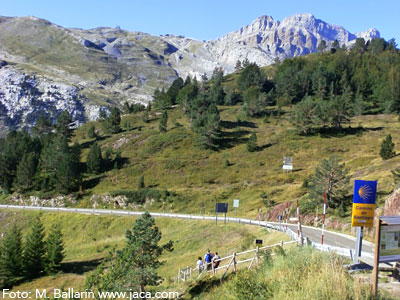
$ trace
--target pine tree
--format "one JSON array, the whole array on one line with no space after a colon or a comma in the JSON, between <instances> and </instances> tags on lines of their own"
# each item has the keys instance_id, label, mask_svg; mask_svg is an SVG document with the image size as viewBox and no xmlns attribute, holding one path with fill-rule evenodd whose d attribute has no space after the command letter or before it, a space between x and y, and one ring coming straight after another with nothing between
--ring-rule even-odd
<instances>
[{"instance_id":1,"label":"pine tree","mask_svg":"<svg viewBox=\"0 0 400 300\"><path fill-rule=\"evenodd\" d=\"M79 167L79 156L75 149L68 146L68 142L65 136L58 135L49 142L42 151L40 161L41 177L44 182L47 182L48 188L55 188L58 192L67 193L76 188L80 180Z\"/></svg>"},{"instance_id":2,"label":"pine tree","mask_svg":"<svg viewBox=\"0 0 400 300\"><path fill-rule=\"evenodd\" d=\"M26 237L24 249L23 254L23 268L27 278L32 279L40 276L44 269L45 254L46 252L44 238L44 229L40 217L36 217L33 222L31 228L30 232Z\"/></svg>"},{"instance_id":3,"label":"pine tree","mask_svg":"<svg viewBox=\"0 0 400 300\"><path fill-rule=\"evenodd\" d=\"M235 67L235 71L238 72L242 69L242 64L240 60L237 60Z\"/></svg>"},{"instance_id":4,"label":"pine tree","mask_svg":"<svg viewBox=\"0 0 400 300\"><path fill-rule=\"evenodd\" d=\"M394 150L395 145L392 141L392 138L390 134L385 137L381 144L380 155L383 160L386 160L391 158L395 156L396 154Z\"/></svg>"},{"instance_id":5,"label":"pine tree","mask_svg":"<svg viewBox=\"0 0 400 300\"><path fill-rule=\"evenodd\" d=\"M319 42L317 49L319 53L320 51L320 53L324 51L326 49L327 45L326 41L325 40L321 40L320 43Z\"/></svg>"},{"instance_id":6,"label":"pine tree","mask_svg":"<svg viewBox=\"0 0 400 300\"><path fill-rule=\"evenodd\" d=\"M56 131L58 135L62 135L63 136L69 141L72 135L72 129L70 128L72 121L72 120L68 112L67 111L63 111L57 120Z\"/></svg>"},{"instance_id":7,"label":"pine tree","mask_svg":"<svg viewBox=\"0 0 400 300\"><path fill-rule=\"evenodd\" d=\"M246 147L247 145L247 150L250 152L254 152L258 150L257 139L256 133L254 131L247 142Z\"/></svg>"},{"instance_id":8,"label":"pine tree","mask_svg":"<svg viewBox=\"0 0 400 300\"><path fill-rule=\"evenodd\" d=\"M38 161L36 153L29 152L23 155L21 160L17 167L15 183L16 189L20 192L24 192L28 190L32 189L35 181L35 176L37 169Z\"/></svg>"},{"instance_id":9,"label":"pine tree","mask_svg":"<svg viewBox=\"0 0 400 300\"><path fill-rule=\"evenodd\" d=\"M106 132L114 134L120 132L121 128L120 127L121 118L119 109L115 107L114 106L111 110L110 116L103 121L104 128Z\"/></svg>"},{"instance_id":10,"label":"pine tree","mask_svg":"<svg viewBox=\"0 0 400 300\"><path fill-rule=\"evenodd\" d=\"M364 104L362 94L358 91L355 98L354 105L354 115L359 116L361 116L364 112Z\"/></svg>"},{"instance_id":11,"label":"pine tree","mask_svg":"<svg viewBox=\"0 0 400 300\"><path fill-rule=\"evenodd\" d=\"M61 263L64 258L64 248L63 239L60 226L58 224L51 228L51 229L46 240L47 249L46 254L46 264L45 269L47 274L55 274L61 270Z\"/></svg>"},{"instance_id":12,"label":"pine tree","mask_svg":"<svg viewBox=\"0 0 400 300\"><path fill-rule=\"evenodd\" d=\"M222 137L220 125L220 117L219 112L217 106L213 103L211 103L207 110L201 114L198 111L194 119L193 125L194 129L198 134L196 138L196 144L200 147L206 149L218 150L219 144Z\"/></svg>"},{"instance_id":13,"label":"pine tree","mask_svg":"<svg viewBox=\"0 0 400 300\"><path fill-rule=\"evenodd\" d=\"M37 119L35 125L32 129L32 134L35 136L41 137L42 136L50 133L52 128L50 120L44 115L40 115Z\"/></svg>"},{"instance_id":14,"label":"pine tree","mask_svg":"<svg viewBox=\"0 0 400 300\"><path fill-rule=\"evenodd\" d=\"M144 111L142 116L142 120L144 123L148 123L150 121L149 117L149 113L146 111Z\"/></svg>"},{"instance_id":15,"label":"pine tree","mask_svg":"<svg viewBox=\"0 0 400 300\"><path fill-rule=\"evenodd\" d=\"M23 278L22 251L23 251L22 244L22 238L21 231L15 223L11 228L6 234L4 239L1 245L0 252L0 287L4 288L7 287L7 288L11 287Z\"/></svg>"},{"instance_id":16,"label":"pine tree","mask_svg":"<svg viewBox=\"0 0 400 300\"><path fill-rule=\"evenodd\" d=\"M349 169L346 169L344 163L342 164L338 157L333 155L329 159L325 159L317 166L315 170L315 174L312 178L309 188L311 198L316 201L320 201L324 198L325 192L327 195L327 203L328 207L335 208L339 206L345 199L348 193L349 177L348 175Z\"/></svg>"},{"instance_id":17,"label":"pine tree","mask_svg":"<svg viewBox=\"0 0 400 300\"><path fill-rule=\"evenodd\" d=\"M218 105L222 105L224 103L225 93L222 86L222 81L223 77L221 72L218 72L214 79L214 83L210 91L210 96L213 102Z\"/></svg>"},{"instance_id":18,"label":"pine tree","mask_svg":"<svg viewBox=\"0 0 400 300\"><path fill-rule=\"evenodd\" d=\"M399 185L400 181L400 168L395 168L397 169L391 170L391 171L393 179L394 184L394 188L397 189Z\"/></svg>"},{"instance_id":19,"label":"pine tree","mask_svg":"<svg viewBox=\"0 0 400 300\"><path fill-rule=\"evenodd\" d=\"M96 138L95 127L94 125L91 125L88 130L88 138Z\"/></svg>"},{"instance_id":20,"label":"pine tree","mask_svg":"<svg viewBox=\"0 0 400 300\"><path fill-rule=\"evenodd\" d=\"M306 135L312 132L313 129L317 123L317 118L315 101L309 96L304 99L296 105L293 111L291 121L296 128L299 133Z\"/></svg>"},{"instance_id":21,"label":"pine tree","mask_svg":"<svg viewBox=\"0 0 400 300\"><path fill-rule=\"evenodd\" d=\"M138 188L141 189L145 188L144 178L143 174L139 179Z\"/></svg>"},{"instance_id":22,"label":"pine tree","mask_svg":"<svg viewBox=\"0 0 400 300\"><path fill-rule=\"evenodd\" d=\"M88 172L92 174L99 174L102 170L103 159L102 158L101 149L96 142L91 147L89 152L87 156L87 160L86 163Z\"/></svg>"},{"instance_id":23,"label":"pine tree","mask_svg":"<svg viewBox=\"0 0 400 300\"><path fill-rule=\"evenodd\" d=\"M162 115L160 120L159 127L159 131L162 132L166 132L167 130L168 115L166 110L165 110Z\"/></svg>"},{"instance_id":24,"label":"pine tree","mask_svg":"<svg viewBox=\"0 0 400 300\"><path fill-rule=\"evenodd\" d=\"M93 290L96 292L105 291L113 291L130 290L145 293L145 286L156 286L161 282L161 278L157 273L158 269L162 263L158 260L165 251L173 251L173 242L171 241L163 245L159 245L161 238L161 233L156 225L154 220L147 211L134 223L132 230L126 231L126 244L123 249L110 258L113 267L111 268L103 264L97 268L93 274L87 278L86 284L86 288Z\"/></svg>"}]
</instances>

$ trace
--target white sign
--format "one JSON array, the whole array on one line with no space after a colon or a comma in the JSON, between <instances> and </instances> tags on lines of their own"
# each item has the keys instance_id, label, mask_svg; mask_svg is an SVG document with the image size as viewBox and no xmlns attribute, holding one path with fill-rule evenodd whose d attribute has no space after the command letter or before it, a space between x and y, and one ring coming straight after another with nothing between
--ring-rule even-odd
<instances>
[{"instance_id":1,"label":"white sign","mask_svg":"<svg viewBox=\"0 0 400 300\"><path fill-rule=\"evenodd\" d=\"M234 208L238 208L239 206L239 200L238 199L234 199L233 202L233 206Z\"/></svg>"},{"instance_id":2,"label":"white sign","mask_svg":"<svg viewBox=\"0 0 400 300\"><path fill-rule=\"evenodd\" d=\"M293 166L291 165L283 165L283 170L293 170Z\"/></svg>"}]
</instances>

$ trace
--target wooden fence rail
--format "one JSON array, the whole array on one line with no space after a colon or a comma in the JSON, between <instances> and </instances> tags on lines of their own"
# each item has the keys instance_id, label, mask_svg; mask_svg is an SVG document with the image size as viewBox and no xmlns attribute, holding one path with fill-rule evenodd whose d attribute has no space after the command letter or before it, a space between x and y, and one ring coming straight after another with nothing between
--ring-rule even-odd
<instances>
[{"instance_id":1,"label":"wooden fence rail","mask_svg":"<svg viewBox=\"0 0 400 300\"><path fill-rule=\"evenodd\" d=\"M203 269L201 270L187 266L186 268L178 270L178 281L183 281L185 282L189 279L195 274L198 274L197 279L207 273L211 273L215 276L219 270L225 270L222 276L221 280L223 280L228 271L232 267L233 272L237 272L237 265L242 264L249 263L248 269L250 269L253 265L258 263L259 259L259 255L260 251L265 251L269 249L273 248L277 246L281 246L298 242L296 241L281 242L279 243L263 247L259 247L238 253L234 252L230 255L217 259L213 259L211 263L211 269L207 271L207 264L204 264ZM229 260L229 263L215 268L215 262L221 262ZM250 258L240 260L239 257L246 255L252 254L253 253L255 254Z\"/></svg>"}]
</instances>

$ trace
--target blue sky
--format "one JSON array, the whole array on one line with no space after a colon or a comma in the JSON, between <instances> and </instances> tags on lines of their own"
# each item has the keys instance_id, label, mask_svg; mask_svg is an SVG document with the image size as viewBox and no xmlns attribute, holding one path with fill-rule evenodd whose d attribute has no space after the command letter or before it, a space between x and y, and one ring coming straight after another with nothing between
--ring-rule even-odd
<instances>
[{"instance_id":1,"label":"blue sky","mask_svg":"<svg viewBox=\"0 0 400 300\"><path fill-rule=\"evenodd\" d=\"M186 0L179 1L171 0L111 0L107 1L101 0L1 0L0 9L0 15L11 16L24 16L31 15L46 19L52 22L65 27L93 28L103 26L114 27L118 25L123 29L134 31L141 31L156 35L170 33L191 37L202 40L214 39L250 23L260 15L269 15L276 19L281 20L288 16L298 13L307 12L312 13L316 17L329 23L341 25L353 33L366 30L373 27L377 28L385 39L395 38L400 45L400 0L338 0L334 1L308 0L298 1L276 0L272 1L260 0L229 1L225 0L202 0L198 1Z\"/></svg>"}]
</instances>

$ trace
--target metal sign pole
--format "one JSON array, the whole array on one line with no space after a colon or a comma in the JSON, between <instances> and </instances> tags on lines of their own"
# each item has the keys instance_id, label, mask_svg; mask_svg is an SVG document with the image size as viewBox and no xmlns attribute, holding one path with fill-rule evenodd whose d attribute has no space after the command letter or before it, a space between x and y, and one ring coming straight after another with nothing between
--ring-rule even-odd
<instances>
[{"instance_id":1,"label":"metal sign pole","mask_svg":"<svg viewBox=\"0 0 400 300\"><path fill-rule=\"evenodd\" d=\"M375 252L374 261L373 278L372 283L373 281L373 293L376 297L377 296L378 288L378 281L379 265L380 247L381 229L381 221L379 217L377 219L376 231L375 242Z\"/></svg>"},{"instance_id":2,"label":"metal sign pole","mask_svg":"<svg viewBox=\"0 0 400 300\"><path fill-rule=\"evenodd\" d=\"M217 226L217 221L218 217L217 216L218 216L218 212L216 211L216 224Z\"/></svg>"},{"instance_id":3,"label":"metal sign pole","mask_svg":"<svg viewBox=\"0 0 400 300\"><path fill-rule=\"evenodd\" d=\"M354 259L354 263L357 264L359 263L359 258L361 257L362 247L363 231L363 227L358 226L357 229L356 239L355 252Z\"/></svg>"},{"instance_id":4,"label":"metal sign pole","mask_svg":"<svg viewBox=\"0 0 400 300\"><path fill-rule=\"evenodd\" d=\"M326 208L326 204L327 194L325 193L324 201L323 212L323 217L322 232L321 241L321 245L323 245L324 241L324 236L325 220Z\"/></svg>"}]
</instances>

